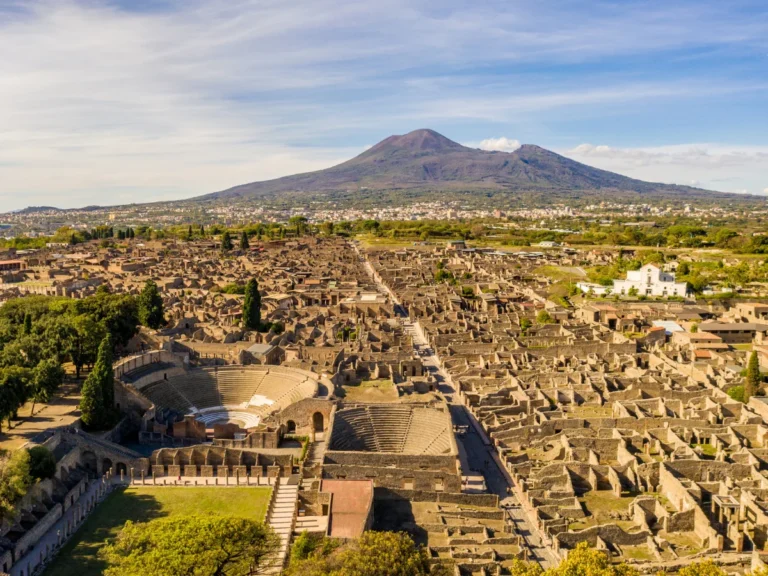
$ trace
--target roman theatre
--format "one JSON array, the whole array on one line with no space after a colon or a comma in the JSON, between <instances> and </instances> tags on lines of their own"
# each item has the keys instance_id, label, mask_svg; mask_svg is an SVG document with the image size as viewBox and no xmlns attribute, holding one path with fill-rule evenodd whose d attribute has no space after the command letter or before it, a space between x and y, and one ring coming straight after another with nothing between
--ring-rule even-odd
<instances>
[{"instance_id":1,"label":"roman theatre","mask_svg":"<svg viewBox=\"0 0 768 576\"><path fill-rule=\"evenodd\" d=\"M132 388L153 405L156 417L164 415L163 420L174 420L173 415L191 417L210 430L215 426L229 424L245 430L256 428L265 419L302 400L317 397L320 377L309 371L285 367L266 365L236 365L205 367L188 369L173 363L165 364L154 362L146 367L146 371L133 370L121 375L124 382L130 383Z\"/></svg>"}]
</instances>

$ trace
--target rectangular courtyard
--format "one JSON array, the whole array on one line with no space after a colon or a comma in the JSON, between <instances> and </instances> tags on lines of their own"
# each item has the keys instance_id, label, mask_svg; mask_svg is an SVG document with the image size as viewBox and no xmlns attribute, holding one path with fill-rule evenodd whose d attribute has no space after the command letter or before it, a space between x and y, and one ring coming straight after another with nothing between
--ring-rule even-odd
<instances>
[{"instance_id":1,"label":"rectangular courtyard","mask_svg":"<svg viewBox=\"0 0 768 576\"><path fill-rule=\"evenodd\" d=\"M106 567L97 555L98 551L105 541L116 537L126 521L145 522L158 518L194 514L214 514L249 518L264 522L271 491L269 487L175 487L133 486L125 489L118 489L102 502L44 572L44 576L100 576Z\"/></svg>"}]
</instances>

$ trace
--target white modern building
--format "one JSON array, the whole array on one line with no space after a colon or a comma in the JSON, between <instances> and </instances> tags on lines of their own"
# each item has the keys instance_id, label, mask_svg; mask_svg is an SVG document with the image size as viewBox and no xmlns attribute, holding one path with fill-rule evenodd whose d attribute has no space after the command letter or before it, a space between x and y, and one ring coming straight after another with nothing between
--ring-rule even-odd
<instances>
[{"instance_id":1,"label":"white modern building","mask_svg":"<svg viewBox=\"0 0 768 576\"><path fill-rule=\"evenodd\" d=\"M626 280L614 280L612 288L586 282L578 282L577 287L585 293L591 293L597 296L610 294L617 295L628 295L631 289L635 287L637 295L666 297L667 296L685 296L687 292L687 284L683 282L676 282L674 273L665 272L653 264L647 264L638 270L628 271Z\"/></svg>"},{"instance_id":2,"label":"white modern building","mask_svg":"<svg viewBox=\"0 0 768 576\"><path fill-rule=\"evenodd\" d=\"M628 271L626 280L614 280L613 294L628 294L633 287L636 290L638 295L655 296L685 296L687 292L687 284L684 282L676 282L675 273L663 272L660 268L652 264L646 264L638 270L632 271Z\"/></svg>"}]
</instances>

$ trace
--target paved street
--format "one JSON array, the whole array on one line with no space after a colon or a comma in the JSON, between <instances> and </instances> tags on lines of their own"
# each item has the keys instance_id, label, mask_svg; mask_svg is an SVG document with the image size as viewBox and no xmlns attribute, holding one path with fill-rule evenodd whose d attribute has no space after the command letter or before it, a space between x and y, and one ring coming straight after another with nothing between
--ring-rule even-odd
<instances>
[{"instance_id":1,"label":"paved street","mask_svg":"<svg viewBox=\"0 0 768 576\"><path fill-rule=\"evenodd\" d=\"M467 432L456 437L462 459L462 475L476 474L484 477L488 492L498 495L500 502L512 504L506 512L517 533L521 535L529 547L531 560L535 560L545 569L555 566L557 562L553 551L542 542L538 532L533 528L525 510L521 507L517 498L513 495L517 488L499 458L492 445L474 416L462 404L457 403L456 392L448 374L444 369L439 359L431 349L418 322L412 322L407 313L391 290L379 280L370 262L366 259L364 264L379 291L390 296L395 304L395 311L401 319L407 333L412 336L414 348L422 352L422 361L425 367L436 379L439 391L448 401L454 426L466 427ZM364 254L355 247L362 259Z\"/></svg>"}]
</instances>

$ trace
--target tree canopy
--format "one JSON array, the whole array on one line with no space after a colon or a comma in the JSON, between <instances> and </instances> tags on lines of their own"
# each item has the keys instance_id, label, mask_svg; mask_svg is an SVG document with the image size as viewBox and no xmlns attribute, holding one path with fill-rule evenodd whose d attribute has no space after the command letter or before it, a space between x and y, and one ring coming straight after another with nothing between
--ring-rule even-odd
<instances>
[{"instance_id":1,"label":"tree canopy","mask_svg":"<svg viewBox=\"0 0 768 576\"><path fill-rule=\"evenodd\" d=\"M744 389L744 403L749 402L749 399L756 394L759 389L761 378L758 356L756 351L752 351L750 355L747 367Z\"/></svg>"},{"instance_id":2,"label":"tree canopy","mask_svg":"<svg viewBox=\"0 0 768 576\"><path fill-rule=\"evenodd\" d=\"M29 473L31 478L35 480L39 480L51 478L55 475L56 469L56 460L53 453L44 446L41 445L32 447L28 450L30 459L29 462Z\"/></svg>"},{"instance_id":3,"label":"tree canopy","mask_svg":"<svg viewBox=\"0 0 768 576\"><path fill-rule=\"evenodd\" d=\"M229 232L225 231L222 236L221 247L222 251L229 251L233 249L233 244L232 239Z\"/></svg>"},{"instance_id":4,"label":"tree canopy","mask_svg":"<svg viewBox=\"0 0 768 576\"><path fill-rule=\"evenodd\" d=\"M243 322L245 327L251 330L261 330L261 298L257 281L252 278L247 283L245 289L245 297L243 307Z\"/></svg>"},{"instance_id":5,"label":"tree canopy","mask_svg":"<svg viewBox=\"0 0 768 576\"><path fill-rule=\"evenodd\" d=\"M442 565L431 566L425 550L416 546L410 536L404 533L378 532L366 532L356 541L343 545L337 541L309 536L298 537L291 552L291 561L285 573L286 576L440 576L449 574Z\"/></svg>"},{"instance_id":6,"label":"tree canopy","mask_svg":"<svg viewBox=\"0 0 768 576\"><path fill-rule=\"evenodd\" d=\"M113 355L111 335L107 334L100 345L96 362L93 369L83 385L80 404L81 420L86 428L99 430L109 428L114 422L115 415L114 398L114 390Z\"/></svg>"},{"instance_id":7,"label":"tree canopy","mask_svg":"<svg viewBox=\"0 0 768 576\"><path fill-rule=\"evenodd\" d=\"M542 310L537 314L536 321L539 324L550 324L555 322L552 317L546 310Z\"/></svg>"},{"instance_id":8,"label":"tree canopy","mask_svg":"<svg viewBox=\"0 0 768 576\"><path fill-rule=\"evenodd\" d=\"M153 329L160 328L165 322L163 300L156 283L151 279L146 282L138 299L138 312L139 322L143 325Z\"/></svg>"},{"instance_id":9,"label":"tree canopy","mask_svg":"<svg viewBox=\"0 0 768 576\"><path fill-rule=\"evenodd\" d=\"M231 576L248 576L257 568L265 566L270 557L279 547L279 540L269 527L250 519L214 515L186 515L159 519L144 523L127 522L115 540L106 545L98 553L108 566L104 572L105 576L134 576L139 573L148 576L186 576L190 575Z\"/></svg>"},{"instance_id":10,"label":"tree canopy","mask_svg":"<svg viewBox=\"0 0 768 576\"><path fill-rule=\"evenodd\" d=\"M30 453L26 450L18 450L8 455L0 456L0 520L12 518L16 511L16 504L26 493L32 481L30 473Z\"/></svg>"}]
</instances>

